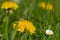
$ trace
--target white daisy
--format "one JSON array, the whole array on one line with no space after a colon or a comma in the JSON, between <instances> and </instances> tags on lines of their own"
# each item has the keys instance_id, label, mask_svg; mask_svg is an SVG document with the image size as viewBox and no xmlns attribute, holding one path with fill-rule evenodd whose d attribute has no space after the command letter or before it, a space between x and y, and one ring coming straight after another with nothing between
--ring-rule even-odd
<instances>
[{"instance_id":1,"label":"white daisy","mask_svg":"<svg viewBox=\"0 0 60 40\"><path fill-rule=\"evenodd\" d=\"M47 35L53 35L53 31L49 29L47 29L46 32Z\"/></svg>"}]
</instances>

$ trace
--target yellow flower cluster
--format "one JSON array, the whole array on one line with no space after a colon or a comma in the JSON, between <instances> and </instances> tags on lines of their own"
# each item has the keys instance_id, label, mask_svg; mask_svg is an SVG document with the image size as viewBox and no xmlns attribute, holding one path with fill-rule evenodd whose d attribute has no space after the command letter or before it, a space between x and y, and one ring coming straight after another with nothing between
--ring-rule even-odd
<instances>
[{"instance_id":1,"label":"yellow flower cluster","mask_svg":"<svg viewBox=\"0 0 60 40\"><path fill-rule=\"evenodd\" d=\"M10 9L8 8L14 9L14 10L18 8L18 5L14 2L5 2L3 3L1 8L6 9Z\"/></svg>"},{"instance_id":2,"label":"yellow flower cluster","mask_svg":"<svg viewBox=\"0 0 60 40\"><path fill-rule=\"evenodd\" d=\"M45 2L42 2L38 4L39 6L40 7L44 9L45 9L45 5L46 7Z\"/></svg>"},{"instance_id":3,"label":"yellow flower cluster","mask_svg":"<svg viewBox=\"0 0 60 40\"><path fill-rule=\"evenodd\" d=\"M53 5L51 3L47 3L47 4L44 2L40 2L38 6L44 9L49 10L53 10Z\"/></svg>"},{"instance_id":4,"label":"yellow flower cluster","mask_svg":"<svg viewBox=\"0 0 60 40\"><path fill-rule=\"evenodd\" d=\"M46 9L48 10L52 10L53 9L53 5L51 3L47 3Z\"/></svg>"},{"instance_id":5,"label":"yellow flower cluster","mask_svg":"<svg viewBox=\"0 0 60 40\"><path fill-rule=\"evenodd\" d=\"M35 27L30 21L26 20L21 20L13 24L13 28L16 29L21 32L24 32L25 29L27 31L32 35L33 32L34 34L36 30Z\"/></svg>"}]
</instances>

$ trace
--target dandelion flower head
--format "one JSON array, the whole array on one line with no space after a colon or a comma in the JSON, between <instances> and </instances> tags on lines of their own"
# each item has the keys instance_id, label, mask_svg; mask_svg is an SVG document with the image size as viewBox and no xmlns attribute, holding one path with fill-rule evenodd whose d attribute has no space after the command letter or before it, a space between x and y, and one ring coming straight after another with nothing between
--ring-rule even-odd
<instances>
[{"instance_id":1,"label":"dandelion flower head","mask_svg":"<svg viewBox=\"0 0 60 40\"><path fill-rule=\"evenodd\" d=\"M10 9L8 8L13 9L14 9L14 10L18 8L18 5L14 2L5 2L3 3L1 8L6 9Z\"/></svg>"},{"instance_id":2,"label":"dandelion flower head","mask_svg":"<svg viewBox=\"0 0 60 40\"><path fill-rule=\"evenodd\" d=\"M32 24L33 23L27 20L19 20L16 25L15 23L13 26L15 29L17 26L17 30L21 32L24 32L24 30L28 31L30 34L35 33L36 30L34 25Z\"/></svg>"},{"instance_id":3,"label":"dandelion flower head","mask_svg":"<svg viewBox=\"0 0 60 40\"><path fill-rule=\"evenodd\" d=\"M40 7L44 9L45 9L46 5L45 2L41 2L37 5Z\"/></svg>"},{"instance_id":4,"label":"dandelion flower head","mask_svg":"<svg viewBox=\"0 0 60 40\"><path fill-rule=\"evenodd\" d=\"M46 9L48 10L52 10L53 8L53 7L52 3L47 3Z\"/></svg>"}]
</instances>

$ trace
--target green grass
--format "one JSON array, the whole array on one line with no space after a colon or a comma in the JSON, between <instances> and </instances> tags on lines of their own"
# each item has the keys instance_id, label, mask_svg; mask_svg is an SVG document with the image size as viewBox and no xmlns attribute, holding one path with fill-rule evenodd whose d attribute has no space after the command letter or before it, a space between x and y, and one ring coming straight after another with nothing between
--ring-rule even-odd
<instances>
[{"instance_id":1,"label":"green grass","mask_svg":"<svg viewBox=\"0 0 60 40\"><path fill-rule=\"evenodd\" d=\"M60 0L21 0L20 3L19 5L18 3L19 7L17 10L14 10L13 14L8 16L10 17L7 19L6 18L6 14L2 8L1 10L1 6L4 1L9 1L7 0L0 0L0 35L1 33L0 38L0 40L60 40ZM16 21L20 20L22 18L29 20L35 25L36 29L36 33L32 35L31 35L28 33L22 33L15 30L13 28L12 24ZM50 11L50 12L46 10L41 9L43 8L38 7L38 3L41 2L43 2L41 1L47 2L45 3L50 2L53 4L54 8L54 10ZM54 34L50 36L47 36L45 33L46 28L47 29L49 29L53 30ZM6 27L7 25L7 29ZM8 21L8 19L9 19L9 20ZM1 35L2 35L3 36L1 36Z\"/></svg>"}]
</instances>

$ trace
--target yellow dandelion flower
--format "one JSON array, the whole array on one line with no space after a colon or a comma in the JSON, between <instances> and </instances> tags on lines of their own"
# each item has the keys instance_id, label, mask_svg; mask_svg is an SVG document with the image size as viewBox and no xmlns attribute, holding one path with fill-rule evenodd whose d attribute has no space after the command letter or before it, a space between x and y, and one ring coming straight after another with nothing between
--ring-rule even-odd
<instances>
[{"instance_id":1,"label":"yellow dandelion flower","mask_svg":"<svg viewBox=\"0 0 60 40\"><path fill-rule=\"evenodd\" d=\"M25 26L26 30L30 32L30 34L35 33L34 31L36 30L34 26L31 22L26 20L25 22L26 22Z\"/></svg>"},{"instance_id":2,"label":"yellow dandelion flower","mask_svg":"<svg viewBox=\"0 0 60 40\"><path fill-rule=\"evenodd\" d=\"M32 33L35 33L36 30L35 27L30 21L26 20L21 20L17 22L17 25L14 24L13 27L16 28L17 26L17 30L21 32L24 32L24 30L28 31L32 36Z\"/></svg>"},{"instance_id":3,"label":"yellow dandelion flower","mask_svg":"<svg viewBox=\"0 0 60 40\"><path fill-rule=\"evenodd\" d=\"M51 3L47 3L46 9L48 10L52 10L53 9L53 5Z\"/></svg>"},{"instance_id":4,"label":"yellow dandelion flower","mask_svg":"<svg viewBox=\"0 0 60 40\"><path fill-rule=\"evenodd\" d=\"M44 9L45 9L46 5L45 2L42 2L38 4L38 6Z\"/></svg>"},{"instance_id":5,"label":"yellow dandelion flower","mask_svg":"<svg viewBox=\"0 0 60 40\"><path fill-rule=\"evenodd\" d=\"M17 27L16 26L15 22L13 25L13 28Z\"/></svg>"},{"instance_id":6,"label":"yellow dandelion flower","mask_svg":"<svg viewBox=\"0 0 60 40\"><path fill-rule=\"evenodd\" d=\"M15 28L17 24L17 22L13 23L13 28Z\"/></svg>"},{"instance_id":7,"label":"yellow dandelion flower","mask_svg":"<svg viewBox=\"0 0 60 40\"><path fill-rule=\"evenodd\" d=\"M10 9L8 8L14 9L14 10L18 8L18 5L14 2L5 2L3 3L1 8L6 9Z\"/></svg>"}]
</instances>

